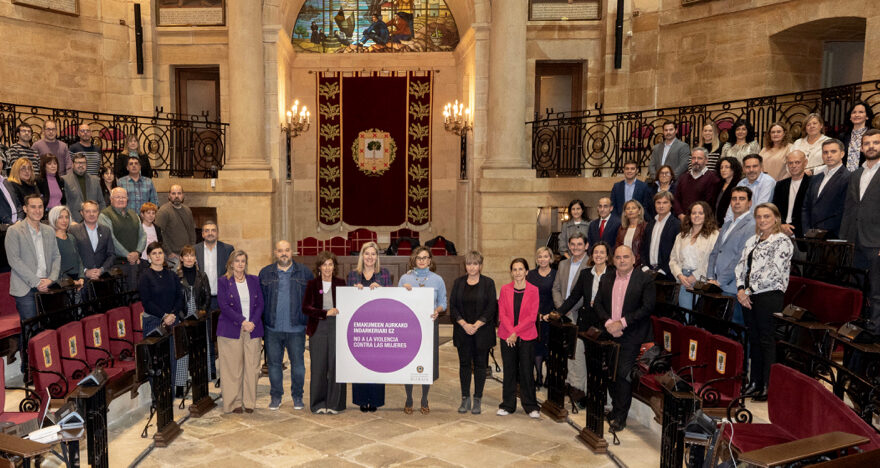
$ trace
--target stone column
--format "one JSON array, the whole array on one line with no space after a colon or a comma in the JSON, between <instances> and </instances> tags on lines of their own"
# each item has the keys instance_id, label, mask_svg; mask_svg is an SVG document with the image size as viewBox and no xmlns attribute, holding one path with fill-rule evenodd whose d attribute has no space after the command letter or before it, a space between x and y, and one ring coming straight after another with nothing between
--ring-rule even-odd
<instances>
[{"instance_id":1,"label":"stone column","mask_svg":"<svg viewBox=\"0 0 880 468\"><path fill-rule=\"evenodd\" d=\"M529 167L525 149L526 93L526 29L528 17L528 1L506 1L494 0L491 5L489 72L488 141L488 152L485 168L517 168L521 169Z\"/></svg>"},{"instance_id":2,"label":"stone column","mask_svg":"<svg viewBox=\"0 0 880 468\"><path fill-rule=\"evenodd\" d=\"M262 4L261 0L227 0L228 39L229 111L225 171L252 170L268 170L265 147L265 127L263 37L261 8Z\"/></svg>"}]
</instances>

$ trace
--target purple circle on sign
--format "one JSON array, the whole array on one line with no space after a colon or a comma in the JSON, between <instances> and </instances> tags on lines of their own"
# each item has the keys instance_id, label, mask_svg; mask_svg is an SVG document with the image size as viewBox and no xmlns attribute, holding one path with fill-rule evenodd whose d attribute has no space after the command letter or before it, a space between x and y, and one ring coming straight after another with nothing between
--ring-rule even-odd
<instances>
[{"instance_id":1,"label":"purple circle on sign","mask_svg":"<svg viewBox=\"0 0 880 468\"><path fill-rule=\"evenodd\" d=\"M365 303L355 311L348 324L347 335L348 346L356 361L366 368L375 372L387 373L402 369L414 359L421 345L422 335L418 319L409 307L398 301L391 299L377 299Z\"/></svg>"}]
</instances>

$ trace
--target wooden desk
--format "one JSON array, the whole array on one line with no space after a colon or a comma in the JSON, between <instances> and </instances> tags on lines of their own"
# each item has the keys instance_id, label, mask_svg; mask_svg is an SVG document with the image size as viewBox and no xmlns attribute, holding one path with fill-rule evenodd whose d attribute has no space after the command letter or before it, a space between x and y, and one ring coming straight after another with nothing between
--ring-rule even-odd
<instances>
[{"instance_id":1,"label":"wooden desk","mask_svg":"<svg viewBox=\"0 0 880 468\"><path fill-rule=\"evenodd\" d=\"M756 466L768 468L810 458L829 453L837 452L868 443L869 439L863 436L837 431L790 442L775 445L744 453L739 456L739 460Z\"/></svg>"},{"instance_id":2,"label":"wooden desk","mask_svg":"<svg viewBox=\"0 0 880 468\"><path fill-rule=\"evenodd\" d=\"M6 434L0 434L0 453L8 454L14 457L22 458L24 467L30 467L32 459L51 451L51 445L40 443Z\"/></svg>"},{"instance_id":3,"label":"wooden desk","mask_svg":"<svg viewBox=\"0 0 880 468\"><path fill-rule=\"evenodd\" d=\"M873 466L880 466L880 449L874 449L876 450L849 455L814 465L811 465L815 468L861 468Z\"/></svg>"}]
</instances>

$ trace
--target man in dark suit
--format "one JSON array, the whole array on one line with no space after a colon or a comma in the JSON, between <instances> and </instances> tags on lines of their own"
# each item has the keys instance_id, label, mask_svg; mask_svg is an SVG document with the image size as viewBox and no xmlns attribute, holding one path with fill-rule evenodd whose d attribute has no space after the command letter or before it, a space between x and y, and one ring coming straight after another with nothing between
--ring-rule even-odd
<instances>
[{"instance_id":1,"label":"man in dark suit","mask_svg":"<svg viewBox=\"0 0 880 468\"><path fill-rule=\"evenodd\" d=\"M204 271L208 277L211 293L211 310L217 309L217 278L226 273L226 265L229 257L234 250L234 246L218 241L218 229L217 224L213 221L208 221L203 224L202 229L203 242L200 242L195 245L197 263L201 271Z\"/></svg>"},{"instance_id":2,"label":"man in dark suit","mask_svg":"<svg viewBox=\"0 0 880 468\"><path fill-rule=\"evenodd\" d=\"M632 250L626 246L619 246L614 254L615 273L601 278L597 295L594 302L595 313L605 324L605 329L620 346L617 369L617 377L611 388L612 408L609 418L610 428L615 432L624 429L632 399L632 381L631 372L638 356L641 344L650 340L651 328L650 317L654 309L656 298L655 286L651 275L634 268L635 256Z\"/></svg>"},{"instance_id":3,"label":"man in dark suit","mask_svg":"<svg viewBox=\"0 0 880 468\"><path fill-rule=\"evenodd\" d=\"M667 165L672 168L676 178L680 177L687 171L690 160L690 149L687 144L676 138L677 134L677 129L673 121L664 121L662 128L663 136L664 140L653 147L649 167L649 176L655 178L658 171L663 165Z\"/></svg>"},{"instance_id":4,"label":"man in dark suit","mask_svg":"<svg viewBox=\"0 0 880 468\"><path fill-rule=\"evenodd\" d=\"M865 157L865 161L862 166L852 173L847 192L843 218L840 231L841 237L855 244L853 267L869 269L880 251L880 180L876 175L880 166L880 130L870 129L863 135L861 150Z\"/></svg>"},{"instance_id":5,"label":"man in dark suit","mask_svg":"<svg viewBox=\"0 0 880 468\"><path fill-rule=\"evenodd\" d=\"M810 183L811 176L805 174L806 162L806 155L797 149L786 155L786 166L791 176L778 182L775 187L772 202L779 209L782 219L782 228L786 235L801 238L803 234L803 206Z\"/></svg>"},{"instance_id":6,"label":"man in dark suit","mask_svg":"<svg viewBox=\"0 0 880 468\"><path fill-rule=\"evenodd\" d=\"M73 158L72 170L63 176L64 184L64 191L67 201L67 205L70 210L72 219L78 223L82 223L81 207L84 201L89 200L93 200L99 204L99 210L105 208L103 195L101 189L101 182L98 177L87 173L87 159L84 153L77 153Z\"/></svg>"},{"instance_id":7,"label":"man in dark suit","mask_svg":"<svg viewBox=\"0 0 880 468\"><path fill-rule=\"evenodd\" d=\"M647 205L650 201L650 191L648 185L636 177L638 173L638 166L636 162L630 161L624 164L624 180L618 182L613 185L611 193L611 200L614 212L619 216L623 216L625 203L631 200L637 200L645 209L646 221L649 210Z\"/></svg>"},{"instance_id":8,"label":"man in dark suit","mask_svg":"<svg viewBox=\"0 0 880 468\"><path fill-rule=\"evenodd\" d=\"M664 191L654 195L655 218L649 221L645 230L645 238L642 244L641 259L650 269L658 273L658 277L670 281L676 281L670 272L669 263L670 254L675 242L676 236L681 232L681 221L671 214L674 198L672 194Z\"/></svg>"},{"instance_id":9,"label":"man in dark suit","mask_svg":"<svg viewBox=\"0 0 880 468\"><path fill-rule=\"evenodd\" d=\"M836 239L841 225L848 186L850 179L850 174L842 164L842 160L845 154L843 142L836 139L828 139L822 145L822 158L826 167L822 173L814 176L810 181L810 186L802 209L804 230L815 229L820 229L828 231L828 238Z\"/></svg>"},{"instance_id":10,"label":"man in dark suit","mask_svg":"<svg viewBox=\"0 0 880 468\"><path fill-rule=\"evenodd\" d=\"M617 233L621 224L619 215L613 213L611 199L608 197L601 197L598 202L597 209L599 217L591 222L588 228L588 245L592 246L601 241L611 246L615 245Z\"/></svg>"},{"instance_id":11,"label":"man in dark suit","mask_svg":"<svg viewBox=\"0 0 880 468\"><path fill-rule=\"evenodd\" d=\"M98 223L99 211L99 206L97 202L92 200L86 200L81 207L81 218L84 222L71 226L69 230L74 239L85 270L85 276L87 280L96 280L105 272L109 272L115 260L115 252L111 233L109 228Z\"/></svg>"}]
</instances>

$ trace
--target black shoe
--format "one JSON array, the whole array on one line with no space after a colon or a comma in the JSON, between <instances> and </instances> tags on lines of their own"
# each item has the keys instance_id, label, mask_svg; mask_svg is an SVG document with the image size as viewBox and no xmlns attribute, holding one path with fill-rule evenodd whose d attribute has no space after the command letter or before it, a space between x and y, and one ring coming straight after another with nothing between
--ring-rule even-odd
<instances>
[{"instance_id":1,"label":"black shoe","mask_svg":"<svg viewBox=\"0 0 880 468\"><path fill-rule=\"evenodd\" d=\"M184 387L182 386L176 386L175 394L175 398L182 398L184 395Z\"/></svg>"},{"instance_id":2,"label":"black shoe","mask_svg":"<svg viewBox=\"0 0 880 468\"><path fill-rule=\"evenodd\" d=\"M758 385L754 382L752 382L748 384L748 386L743 390L742 394L745 396L749 396L753 394L759 390L759 389Z\"/></svg>"},{"instance_id":3,"label":"black shoe","mask_svg":"<svg viewBox=\"0 0 880 468\"><path fill-rule=\"evenodd\" d=\"M360 411L365 413L369 411L369 405L360 405Z\"/></svg>"},{"instance_id":4,"label":"black shoe","mask_svg":"<svg viewBox=\"0 0 880 468\"><path fill-rule=\"evenodd\" d=\"M373 405L368 405L368 411L371 412L375 412L377 411L377 407Z\"/></svg>"},{"instance_id":5,"label":"black shoe","mask_svg":"<svg viewBox=\"0 0 880 468\"><path fill-rule=\"evenodd\" d=\"M617 419L616 419L609 423L609 427L612 432L618 432L622 431L626 428L626 424L625 420Z\"/></svg>"},{"instance_id":6,"label":"black shoe","mask_svg":"<svg viewBox=\"0 0 880 468\"><path fill-rule=\"evenodd\" d=\"M751 393L752 400L756 402L763 402L767 401L768 397L768 395L766 387L765 387L760 390L752 394Z\"/></svg>"},{"instance_id":7,"label":"black shoe","mask_svg":"<svg viewBox=\"0 0 880 468\"><path fill-rule=\"evenodd\" d=\"M577 406L580 408L578 409L583 409L587 406L588 402L588 400L586 396L585 396L577 401Z\"/></svg>"}]
</instances>

